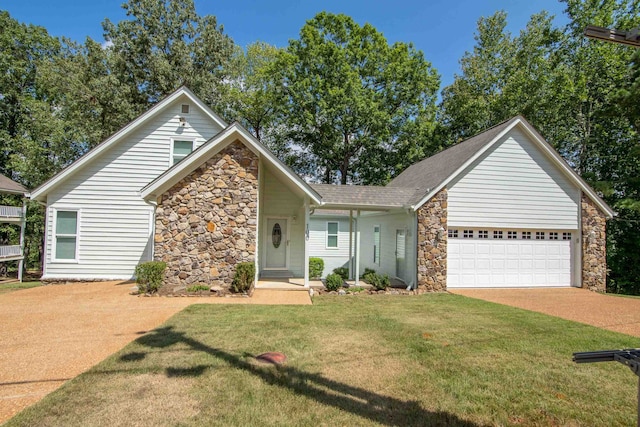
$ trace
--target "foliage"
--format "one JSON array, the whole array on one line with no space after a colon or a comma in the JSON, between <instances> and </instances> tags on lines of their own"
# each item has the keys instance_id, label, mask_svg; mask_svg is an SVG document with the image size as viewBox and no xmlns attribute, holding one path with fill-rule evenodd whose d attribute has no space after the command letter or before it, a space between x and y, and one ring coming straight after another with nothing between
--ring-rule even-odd
<instances>
[{"instance_id":1,"label":"foliage","mask_svg":"<svg viewBox=\"0 0 640 427\"><path fill-rule=\"evenodd\" d=\"M345 281L349 279L349 269L346 267L338 267L333 270L333 273L338 275Z\"/></svg>"},{"instance_id":2,"label":"foliage","mask_svg":"<svg viewBox=\"0 0 640 427\"><path fill-rule=\"evenodd\" d=\"M415 137L423 130L426 136L434 122L435 100L440 78L422 53L409 44L397 42L390 46L384 36L369 24L361 26L348 16L322 12L306 23L301 30L299 39L290 41L287 52L280 60L279 68L284 70L284 81L286 109L285 120L289 127L292 142L310 151L316 171L315 176L327 183L335 182L337 174L341 185L350 182L383 183L424 154L422 144L428 143L426 138Z\"/></svg>"},{"instance_id":3,"label":"foliage","mask_svg":"<svg viewBox=\"0 0 640 427\"><path fill-rule=\"evenodd\" d=\"M325 286L328 291L336 291L343 286L344 283L343 279L340 275L333 273L332 273L328 275L327 276L325 280Z\"/></svg>"},{"instance_id":4,"label":"foliage","mask_svg":"<svg viewBox=\"0 0 640 427\"><path fill-rule=\"evenodd\" d=\"M309 257L309 276L313 279L317 279L321 277L324 269L324 261L322 258L314 257Z\"/></svg>"},{"instance_id":5,"label":"foliage","mask_svg":"<svg viewBox=\"0 0 640 427\"><path fill-rule=\"evenodd\" d=\"M390 284L390 280L388 274L382 275L375 272L368 272L363 277L363 281L373 286L378 290L383 290L387 288Z\"/></svg>"},{"instance_id":6,"label":"foliage","mask_svg":"<svg viewBox=\"0 0 640 427\"><path fill-rule=\"evenodd\" d=\"M186 290L188 292L193 292L206 291L210 291L210 287L207 285L201 284L197 284L187 287Z\"/></svg>"},{"instance_id":7,"label":"foliage","mask_svg":"<svg viewBox=\"0 0 640 427\"><path fill-rule=\"evenodd\" d=\"M362 276L366 276L368 274L375 273L377 272L373 269L369 268L365 268L363 272Z\"/></svg>"},{"instance_id":8,"label":"foliage","mask_svg":"<svg viewBox=\"0 0 640 427\"><path fill-rule=\"evenodd\" d=\"M142 262L135 267L136 282L138 285L139 293L144 294L152 294L157 292L161 287L163 283L164 272L166 267L166 263L159 261L150 261L146 262Z\"/></svg>"},{"instance_id":9,"label":"foliage","mask_svg":"<svg viewBox=\"0 0 640 427\"><path fill-rule=\"evenodd\" d=\"M244 262L236 264L235 274L231 286L231 291L238 293L248 293L254 284L255 280L255 264L252 262Z\"/></svg>"}]
</instances>

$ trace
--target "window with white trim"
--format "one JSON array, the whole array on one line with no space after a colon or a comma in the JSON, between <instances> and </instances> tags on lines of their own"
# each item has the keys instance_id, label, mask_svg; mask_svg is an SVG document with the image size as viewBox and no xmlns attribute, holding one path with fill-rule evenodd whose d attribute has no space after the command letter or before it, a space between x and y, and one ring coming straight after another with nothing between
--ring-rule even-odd
<instances>
[{"instance_id":1,"label":"window with white trim","mask_svg":"<svg viewBox=\"0 0 640 427\"><path fill-rule=\"evenodd\" d=\"M493 233L493 238L496 239L503 239L503 231L499 230L494 230Z\"/></svg>"},{"instance_id":2,"label":"window with white trim","mask_svg":"<svg viewBox=\"0 0 640 427\"><path fill-rule=\"evenodd\" d=\"M474 231L472 230L463 230L463 238L473 238L474 236Z\"/></svg>"},{"instance_id":3,"label":"window with white trim","mask_svg":"<svg viewBox=\"0 0 640 427\"><path fill-rule=\"evenodd\" d=\"M508 231L507 234L507 239L517 239L517 231Z\"/></svg>"},{"instance_id":4,"label":"window with white trim","mask_svg":"<svg viewBox=\"0 0 640 427\"><path fill-rule=\"evenodd\" d=\"M373 248L373 262L378 265L380 265L380 226L375 224L374 228L373 243L374 243Z\"/></svg>"},{"instance_id":5,"label":"window with white trim","mask_svg":"<svg viewBox=\"0 0 640 427\"><path fill-rule=\"evenodd\" d=\"M483 239L488 239L489 236L488 231L489 230L479 230L478 233L478 238Z\"/></svg>"},{"instance_id":6,"label":"window with white trim","mask_svg":"<svg viewBox=\"0 0 640 427\"><path fill-rule=\"evenodd\" d=\"M563 232L563 240L571 240L571 236L572 237L570 232Z\"/></svg>"},{"instance_id":7,"label":"window with white trim","mask_svg":"<svg viewBox=\"0 0 640 427\"><path fill-rule=\"evenodd\" d=\"M549 232L549 240L558 240L558 232Z\"/></svg>"},{"instance_id":8,"label":"window with white trim","mask_svg":"<svg viewBox=\"0 0 640 427\"><path fill-rule=\"evenodd\" d=\"M78 225L78 211L72 210L56 210L55 219L55 234L54 253L53 255L55 260L77 260Z\"/></svg>"},{"instance_id":9,"label":"window with white trim","mask_svg":"<svg viewBox=\"0 0 640 427\"><path fill-rule=\"evenodd\" d=\"M326 247L329 248L334 248L332 249L338 248L338 236L339 222L327 222L327 236Z\"/></svg>"},{"instance_id":10,"label":"window with white trim","mask_svg":"<svg viewBox=\"0 0 640 427\"><path fill-rule=\"evenodd\" d=\"M536 234L536 240L544 240L545 238L545 232L543 231L537 231Z\"/></svg>"},{"instance_id":11,"label":"window with white trim","mask_svg":"<svg viewBox=\"0 0 640 427\"><path fill-rule=\"evenodd\" d=\"M448 232L448 238L458 238L458 236L459 234L457 229L449 229Z\"/></svg>"},{"instance_id":12,"label":"window with white trim","mask_svg":"<svg viewBox=\"0 0 640 427\"><path fill-rule=\"evenodd\" d=\"M521 234L521 238L526 240L531 239L531 232L529 231L523 231Z\"/></svg>"},{"instance_id":13,"label":"window with white trim","mask_svg":"<svg viewBox=\"0 0 640 427\"><path fill-rule=\"evenodd\" d=\"M193 151L193 147L194 143L193 141L173 140L172 149L172 161L171 166L177 163L183 159L187 156Z\"/></svg>"}]
</instances>

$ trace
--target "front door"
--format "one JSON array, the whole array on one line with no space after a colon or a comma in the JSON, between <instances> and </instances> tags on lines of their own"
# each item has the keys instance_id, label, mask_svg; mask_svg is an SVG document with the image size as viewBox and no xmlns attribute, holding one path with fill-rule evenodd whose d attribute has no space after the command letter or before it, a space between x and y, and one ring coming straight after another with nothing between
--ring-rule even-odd
<instances>
[{"instance_id":1,"label":"front door","mask_svg":"<svg viewBox=\"0 0 640 427\"><path fill-rule=\"evenodd\" d=\"M396 232L396 277L400 278L404 280L405 279L406 253L406 233L404 229L397 229Z\"/></svg>"},{"instance_id":2,"label":"front door","mask_svg":"<svg viewBox=\"0 0 640 427\"><path fill-rule=\"evenodd\" d=\"M265 241L266 249L265 264L265 268L276 270L280 269L285 270L287 269L287 260L288 238L287 219L283 218L268 218L267 221Z\"/></svg>"}]
</instances>

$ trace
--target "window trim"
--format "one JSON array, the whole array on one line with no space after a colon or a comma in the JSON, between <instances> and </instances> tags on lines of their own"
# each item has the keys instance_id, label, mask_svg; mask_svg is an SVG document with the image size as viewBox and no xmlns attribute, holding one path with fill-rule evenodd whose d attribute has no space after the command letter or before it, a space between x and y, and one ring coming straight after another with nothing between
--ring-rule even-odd
<instances>
[{"instance_id":1,"label":"window trim","mask_svg":"<svg viewBox=\"0 0 640 427\"><path fill-rule=\"evenodd\" d=\"M381 240L382 242L381 233L381 226L378 224L373 226L373 263L379 266L381 265ZM376 247L376 229L377 227L378 239L378 244ZM377 256L377 261L376 258L376 254Z\"/></svg>"},{"instance_id":2,"label":"window trim","mask_svg":"<svg viewBox=\"0 0 640 427\"><path fill-rule=\"evenodd\" d=\"M326 221L326 232L325 245L325 249L330 250L338 250L339 248L339 221ZM334 234L330 234L329 231L329 224L331 223L335 223L336 225L336 233ZM329 246L329 237L332 236L336 236L336 246Z\"/></svg>"},{"instance_id":3,"label":"window trim","mask_svg":"<svg viewBox=\"0 0 640 427\"><path fill-rule=\"evenodd\" d=\"M186 157L190 154L195 150L195 138L191 137L171 137L170 142L169 168L178 163L180 162L178 162L174 163L174 148L175 142L191 142L192 146L191 149L191 153L185 156ZM183 157L183 158L179 160L181 160L185 158Z\"/></svg>"},{"instance_id":4,"label":"window trim","mask_svg":"<svg viewBox=\"0 0 640 427\"><path fill-rule=\"evenodd\" d=\"M59 263L78 263L79 261L80 226L81 216L81 209L76 207L71 207L59 206L61 207L52 208L53 213L52 234L52 241L51 256L52 262ZM76 212L76 231L75 235L71 235L65 234L60 237L75 237L76 241L74 259L61 259L57 258L57 238L59 237L57 231L57 219L59 211L66 212Z\"/></svg>"}]
</instances>

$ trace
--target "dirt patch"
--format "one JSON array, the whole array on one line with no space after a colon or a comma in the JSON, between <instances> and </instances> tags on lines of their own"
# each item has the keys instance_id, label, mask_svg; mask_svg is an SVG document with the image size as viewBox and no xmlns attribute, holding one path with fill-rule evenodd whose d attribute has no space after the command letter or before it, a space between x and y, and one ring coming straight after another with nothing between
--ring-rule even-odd
<instances>
[{"instance_id":1,"label":"dirt patch","mask_svg":"<svg viewBox=\"0 0 640 427\"><path fill-rule=\"evenodd\" d=\"M458 289L449 291L452 293L542 313L598 327L604 329L640 337L640 298L630 298L598 293L579 288L567 288L555 289L548 288L544 289Z\"/></svg>"}]
</instances>

